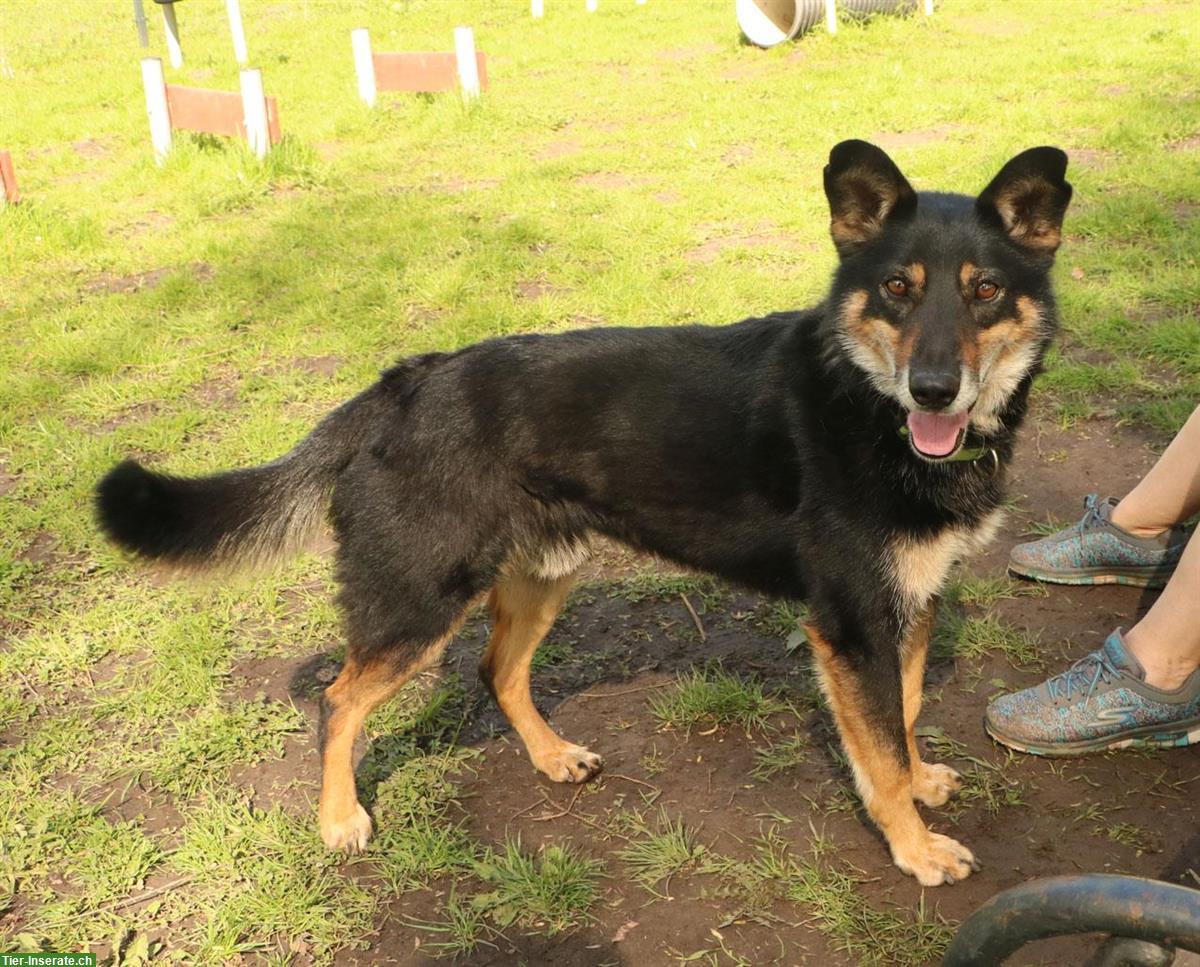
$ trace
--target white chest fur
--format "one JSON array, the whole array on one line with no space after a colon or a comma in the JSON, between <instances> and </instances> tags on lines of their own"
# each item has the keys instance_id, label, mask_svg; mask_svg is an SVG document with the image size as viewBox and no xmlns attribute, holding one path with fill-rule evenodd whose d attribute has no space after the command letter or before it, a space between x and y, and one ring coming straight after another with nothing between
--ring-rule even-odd
<instances>
[{"instance_id":1,"label":"white chest fur","mask_svg":"<svg viewBox=\"0 0 1200 967\"><path fill-rule=\"evenodd\" d=\"M998 509L989 514L975 529L953 528L945 530L933 537L920 539L904 536L894 539L889 546L891 561L888 571L900 611L907 617L915 616L941 590L954 563L979 551L993 539L1003 519L1003 511Z\"/></svg>"}]
</instances>

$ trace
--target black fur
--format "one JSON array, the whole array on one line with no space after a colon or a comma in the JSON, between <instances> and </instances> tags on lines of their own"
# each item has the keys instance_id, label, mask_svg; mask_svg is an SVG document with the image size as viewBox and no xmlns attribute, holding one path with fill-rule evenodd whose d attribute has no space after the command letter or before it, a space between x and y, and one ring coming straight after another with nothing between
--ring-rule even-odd
<instances>
[{"instance_id":1,"label":"black fur","mask_svg":"<svg viewBox=\"0 0 1200 967\"><path fill-rule=\"evenodd\" d=\"M1029 252L1007 232L993 207L1007 185L998 177L983 199L913 192L887 156L860 141L836 147L825 179L843 255L826 302L805 311L783 312L722 327L606 328L489 340L453 353L417 357L385 373L376 385L332 415L291 454L267 466L192 481L150 473L131 461L121 464L100 483L97 501L102 527L119 544L148 557L202 563L211 556L235 557L240 546L288 532L271 521L300 491L328 498L338 543L337 572L351 653L364 661L387 654L400 668L494 582L513 555L598 534L770 595L807 600L823 636L860 674L873 717L906 762L896 653L909 616L898 606L886 548L898 536L929 538L951 527L973 528L1000 505L1005 471L1037 364L1034 359L999 412L999 427L981 435L998 461L934 463L919 458L898 432L906 412L897 400L881 393L846 352L837 310L849 293L866 292L871 311L904 326L908 311L890 304L880 287L893 268L919 259L940 280L966 257L1004 277L1006 303L995 306L966 305L945 285L914 310L929 330L968 336L993 324L1019 295L1034 300L1045 320L1037 358L1057 324L1045 252ZM1053 148L1013 169L1024 181L1064 184ZM1028 209L1061 213L1068 187L1022 201Z\"/></svg>"}]
</instances>

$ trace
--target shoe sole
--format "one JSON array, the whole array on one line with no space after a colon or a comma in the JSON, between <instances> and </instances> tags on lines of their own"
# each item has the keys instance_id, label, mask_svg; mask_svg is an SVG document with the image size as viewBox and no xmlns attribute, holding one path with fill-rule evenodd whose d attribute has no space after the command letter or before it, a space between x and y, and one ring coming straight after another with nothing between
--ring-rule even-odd
<instances>
[{"instance_id":1,"label":"shoe sole","mask_svg":"<svg viewBox=\"0 0 1200 967\"><path fill-rule=\"evenodd\" d=\"M1008 737L992 726L985 716L984 729L992 739L1005 746L1020 752L1046 757L1072 757L1128 748L1156 749L1179 748L1200 743L1200 717L1175 724L1168 728L1160 726L1147 726L1098 739L1059 743L1054 745L1038 745Z\"/></svg>"},{"instance_id":2,"label":"shoe sole","mask_svg":"<svg viewBox=\"0 0 1200 967\"><path fill-rule=\"evenodd\" d=\"M1042 582L1069 585L1120 585L1152 589L1161 589L1167 584L1174 569L1120 568L1075 568L1050 571L1016 564L1010 561L1007 569L1016 575Z\"/></svg>"}]
</instances>

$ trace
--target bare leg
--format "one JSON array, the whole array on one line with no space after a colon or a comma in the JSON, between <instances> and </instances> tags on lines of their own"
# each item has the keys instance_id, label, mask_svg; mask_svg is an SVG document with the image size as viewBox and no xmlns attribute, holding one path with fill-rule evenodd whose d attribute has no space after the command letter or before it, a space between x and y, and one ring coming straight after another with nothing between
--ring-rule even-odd
<instances>
[{"instance_id":1,"label":"bare leg","mask_svg":"<svg viewBox=\"0 0 1200 967\"><path fill-rule=\"evenodd\" d=\"M1200 538L1193 538L1185 549L1177 568L1160 596L1139 622L1125 634L1126 645L1144 667L1147 684L1166 690L1176 690L1200 665Z\"/></svg>"},{"instance_id":2,"label":"bare leg","mask_svg":"<svg viewBox=\"0 0 1200 967\"><path fill-rule=\"evenodd\" d=\"M494 622L493 634L480 665L480 675L491 690L503 712L523 740L533 765L552 780L562 782L584 782L602 769L602 758L585 748L565 741L550 728L533 704L530 692L530 667L535 650L551 627L572 583L571 577L547 581L528 576L513 576L504 580L494 588L489 600Z\"/></svg>"},{"instance_id":3,"label":"bare leg","mask_svg":"<svg viewBox=\"0 0 1200 967\"><path fill-rule=\"evenodd\" d=\"M1128 495L1123 498L1113 510L1111 520L1125 530L1140 536L1155 536L1200 511L1200 407L1198 407L1157 462Z\"/></svg>"}]
</instances>

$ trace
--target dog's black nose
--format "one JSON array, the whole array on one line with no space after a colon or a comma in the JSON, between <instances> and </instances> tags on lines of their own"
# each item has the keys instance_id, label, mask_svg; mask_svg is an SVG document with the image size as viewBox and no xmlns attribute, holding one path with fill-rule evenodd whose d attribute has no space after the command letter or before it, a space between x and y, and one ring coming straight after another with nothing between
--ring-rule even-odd
<instances>
[{"instance_id":1,"label":"dog's black nose","mask_svg":"<svg viewBox=\"0 0 1200 967\"><path fill-rule=\"evenodd\" d=\"M913 398L919 405L932 409L942 409L949 405L957 397L960 386L960 376L959 372L912 370L909 376L909 390Z\"/></svg>"}]
</instances>

